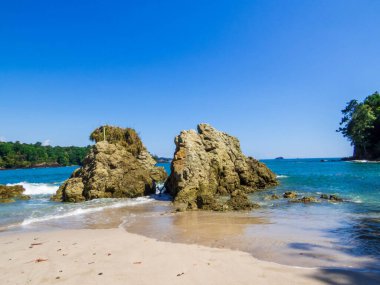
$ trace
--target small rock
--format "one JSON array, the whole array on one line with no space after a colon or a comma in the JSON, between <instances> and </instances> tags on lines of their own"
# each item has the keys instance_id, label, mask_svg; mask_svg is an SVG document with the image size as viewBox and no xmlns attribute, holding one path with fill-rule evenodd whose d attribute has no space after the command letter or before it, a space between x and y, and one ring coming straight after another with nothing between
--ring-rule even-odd
<instances>
[{"instance_id":1,"label":"small rock","mask_svg":"<svg viewBox=\"0 0 380 285\"><path fill-rule=\"evenodd\" d=\"M316 198L312 197L302 197L302 198L294 200L289 201L291 202L296 203L316 203L319 201Z\"/></svg>"},{"instance_id":2,"label":"small rock","mask_svg":"<svg viewBox=\"0 0 380 285\"><path fill-rule=\"evenodd\" d=\"M298 197L296 196L298 196L296 192L292 191L288 191L284 193L283 196L285 198L290 199L294 199Z\"/></svg>"},{"instance_id":3,"label":"small rock","mask_svg":"<svg viewBox=\"0 0 380 285\"><path fill-rule=\"evenodd\" d=\"M277 195L275 194L273 194L271 195L264 196L266 197L263 199L268 200L276 200L281 198Z\"/></svg>"},{"instance_id":4,"label":"small rock","mask_svg":"<svg viewBox=\"0 0 380 285\"><path fill-rule=\"evenodd\" d=\"M337 202L342 202L343 200L343 199L336 195L330 195L329 198L330 201Z\"/></svg>"}]
</instances>

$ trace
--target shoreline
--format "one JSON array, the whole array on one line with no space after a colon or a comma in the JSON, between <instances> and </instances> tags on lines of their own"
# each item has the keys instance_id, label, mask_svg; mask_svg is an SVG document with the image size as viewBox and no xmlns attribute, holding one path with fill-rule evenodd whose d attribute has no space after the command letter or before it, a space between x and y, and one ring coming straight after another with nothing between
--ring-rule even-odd
<instances>
[{"instance_id":1,"label":"shoreline","mask_svg":"<svg viewBox=\"0 0 380 285\"><path fill-rule=\"evenodd\" d=\"M174 213L171 204L167 201L152 200L141 204L119 207L110 206L97 211L59 218L39 221L24 225L19 224L3 229L0 235L12 235L34 233L46 233L59 231L82 230L102 230L119 228L130 234L135 234L162 242L187 245L197 245L215 249L226 249L243 252L261 261L268 262L273 262L280 265L307 268L307 267L347 270L347 269L380 271L375 259L365 255L356 255L350 252L350 248L339 245L340 241L334 237L326 237L320 223L311 227L299 222L293 223L296 214L299 218L299 210L295 211L284 219L283 211L275 213L271 210L264 209L253 212L237 212L219 213L204 211L194 211L182 213ZM330 221L330 225L325 225L327 230L336 227L336 221ZM309 206L305 217L315 215ZM318 222L315 218L311 224Z\"/></svg>"},{"instance_id":2,"label":"shoreline","mask_svg":"<svg viewBox=\"0 0 380 285\"><path fill-rule=\"evenodd\" d=\"M118 229L91 229L63 230L40 232L8 233L0 235L1 250L0 267L4 269L2 276L4 284L77 284L81 282L95 284L106 282L113 284L152 284L152 279L157 284L201 284L207 280L207 284L283 284L325 284L331 282L335 284L345 284L349 280L354 284L378 284L380 280L380 275L372 272L316 268L304 268L282 265L256 259L246 252L224 249L207 247L195 244L184 244L159 241L140 235L134 234ZM40 262L34 261L40 258Z\"/></svg>"}]
</instances>

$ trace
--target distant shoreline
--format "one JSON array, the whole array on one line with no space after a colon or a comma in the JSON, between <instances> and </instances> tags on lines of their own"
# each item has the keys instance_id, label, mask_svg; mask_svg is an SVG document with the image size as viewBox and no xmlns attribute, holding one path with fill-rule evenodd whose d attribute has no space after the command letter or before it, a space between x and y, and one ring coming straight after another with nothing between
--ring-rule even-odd
<instances>
[{"instance_id":1,"label":"distant shoreline","mask_svg":"<svg viewBox=\"0 0 380 285\"><path fill-rule=\"evenodd\" d=\"M5 168L1 168L0 166L0 171L13 170L26 169L43 168L51 168L68 167L76 166L80 167L80 165L68 165L50 164L42 164L44 165L37 164L39 165L35 165L24 167L19 167Z\"/></svg>"}]
</instances>

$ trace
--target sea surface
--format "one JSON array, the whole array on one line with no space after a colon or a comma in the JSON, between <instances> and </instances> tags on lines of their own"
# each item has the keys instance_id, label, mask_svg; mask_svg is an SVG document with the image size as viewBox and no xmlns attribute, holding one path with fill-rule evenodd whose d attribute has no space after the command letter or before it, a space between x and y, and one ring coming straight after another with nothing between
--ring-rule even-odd
<instances>
[{"instance_id":1,"label":"sea surface","mask_svg":"<svg viewBox=\"0 0 380 285\"><path fill-rule=\"evenodd\" d=\"M380 270L380 164L345 162L335 159L301 159L263 160L278 176L281 185L271 189L255 193L250 196L253 201L261 205L260 209L251 212L233 213L190 212L182 213L174 213L167 195L155 195L133 199L100 199L77 204L70 204L53 202L48 199L77 167L46 168L0 171L0 184L14 185L21 184L32 198L28 201L19 201L9 204L0 204L0 234L12 231L70 228L104 228L118 226L124 228L128 231L167 241L202 244L207 246L224 247L246 251L261 259L297 266L346 267L370 270ZM322 194L334 194L343 198L345 202L335 203L325 201L310 204L292 203L285 199L271 200L267 197L273 194L281 196L286 191L296 191L301 196L309 196L318 197ZM169 164L162 164L166 170L170 171Z\"/></svg>"}]
</instances>

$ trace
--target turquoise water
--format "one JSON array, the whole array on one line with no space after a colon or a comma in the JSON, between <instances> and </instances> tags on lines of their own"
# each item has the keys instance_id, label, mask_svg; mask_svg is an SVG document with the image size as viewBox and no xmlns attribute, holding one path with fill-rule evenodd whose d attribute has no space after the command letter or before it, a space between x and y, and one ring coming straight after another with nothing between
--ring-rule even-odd
<instances>
[{"instance_id":1,"label":"turquoise water","mask_svg":"<svg viewBox=\"0 0 380 285\"><path fill-rule=\"evenodd\" d=\"M380 254L380 163L359 163L339 161L338 159L327 159L329 162L321 162L321 159L287 159L285 160L263 160L278 176L281 184L270 192L280 195L286 191L294 190L302 195L319 197L321 193L336 194L344 199L344 203L336 203L324 202L316 204L296 204L287 202L283 200L272 202L271 207L280 213L277 214L285 219L291 217L295 220L294 227L298 223L303 227L309 223L320 223L325 235L336 239L336 246L354 256L371 256L379 258ZM262 193L260 198L256 196L252 199L260 202L266 193ZM332 220L331 226L324 226L329 224Z\"/></svg>"},{"instance_id":2,"label":"turquoise water","mask_svg":"<svg viewBox=\"0 0 380 285\"><path fill-rule=\"evenodd\" d=\"M278 187L252 195L252 200L262 205L261 213L275 213L274 222L292 227L305 229L308 223L313 223L313 230L318 229L323 230L325 235L334 236L339 244L355 255L363 255L380 256L380 164L343 162L331 159L327 162L322 162L318 159L287 159L283 160L263 160L278 176L281 183ZM67 179L76 167L64 167L62 168L48 168L0 171L0 184L21 184L26 188L26 193L33 198L29 201L17 201L16 203L0 205L0 229L5 230L16 227L26 228L31 225L50 220L58 220L75 216L80 217L86 213L100 212L108 208L121 208L126 206L154 202L154 197L144 197L136 199L101 199L78 204L69 204L57 203L49 201L50 195L54 193L62 182ZM319 197L321 193L336 194L342 197L346 201L342 203L335 203L325 202L309 205L290 203L284 199L272 201L266 199L266 195L274 193L279 195L288 190L296 191L302 195ZM161 164L166 170L170 172L170 164Z\"/></svg>"}]
</instances>

